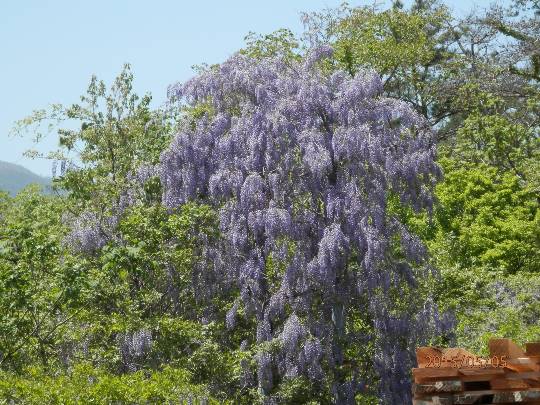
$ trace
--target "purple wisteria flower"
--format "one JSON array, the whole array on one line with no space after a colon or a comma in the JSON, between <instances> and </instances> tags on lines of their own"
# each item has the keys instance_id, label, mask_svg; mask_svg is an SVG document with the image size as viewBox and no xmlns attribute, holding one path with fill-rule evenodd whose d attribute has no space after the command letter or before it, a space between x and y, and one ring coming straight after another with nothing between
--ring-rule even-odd
<instances>
[{"instance_id":1,"label":"purple wisteria flower","mask_svg":"<svg viewBox=\"0 0 540 405\"><path fill-rule=\"evenodd\" d=\"M181 130L161 157L161 181L163 188L163 204L172 209L190 201L203 201L218 209L223 240L221 255L228 255L213 270L220 273L223 281L236 283L244 315L257 321L256 344L280 340L281 353L260 352L257 356L259 389L267 396L277 379L302 375L317 381L331 377L346 360L345 348L363 339L353 329L349 315L355 311L370 320L376 331L374 367L380 381L380 396L387 403L407 403L410 399L409 371L414 361L414 345L427 339L427 333L444 333L443 321L429 328L423 328L424 317L415 315L420 309L412 301L407 309L397 309L387 295L405 285L413 289L417 271L425 268L425 250L420 242L388 209L389 196L398 196L401 203L418 211L431 209L433 188L441 173L436 163L433 137L426 122L407 103L383 97L381 77L370 71L362 71L352 77L342 70L327 75L318 62L332 55L332 48L325 46L311 51L303 62L295 63L277 57L256 60L238 53L215 69L209 69L187 82L169 87L170 98L193 106L204 102L213 111ZM354 379L331 382L338 403L351 403L361 384ZM227 327L235 327L238 307L236 303L227 315Z\"/></svg>"}]
</instances>

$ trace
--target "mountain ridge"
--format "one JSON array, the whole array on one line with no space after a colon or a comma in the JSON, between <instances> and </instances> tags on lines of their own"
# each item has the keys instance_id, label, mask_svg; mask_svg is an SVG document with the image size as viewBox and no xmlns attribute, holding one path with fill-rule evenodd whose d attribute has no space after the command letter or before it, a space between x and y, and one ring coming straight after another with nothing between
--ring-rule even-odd
<instances>
[{"instance_id":1,"label":"mountain ridge","mask_svg":"<svg viewBox=\"0 0 540 405\"><path fill-rule=\"evenodd\" d=\"M0 190L8 192L12 196L16 194L25 187L30 184L38 184L44 187L44 191L49 191L51 184L51 178L41 176L35 173L21 165L4 161L0 161Z\"/></svg>"}]
</instances>

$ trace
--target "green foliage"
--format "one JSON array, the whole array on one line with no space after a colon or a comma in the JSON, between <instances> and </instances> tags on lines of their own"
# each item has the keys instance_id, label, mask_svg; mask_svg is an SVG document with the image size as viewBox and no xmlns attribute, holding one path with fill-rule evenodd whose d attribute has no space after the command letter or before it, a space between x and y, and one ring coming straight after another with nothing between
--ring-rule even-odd
<instances>
[{"instance_id":1,"label":"green foliage","mask_svg":"<svg viewBox=\"0 0 540 405\"><path fill-rule=\"evenodd\" d=\"M49 357L55 350L55 346L72 316L72 311L77 311L81 304L81 293L85 285L85 278L74 258L62 247L61 240L64 231L61 221L62 207L55 198L41 195L38 187L30 187L19 193L14 199L3 199L0 216L0 312L2 316L0 320L0 365L4 367L17 367L34 357L38 357L43 365L48 364Z\"/></svg>"},{"instance_id":2,"label":"green foliage","mask_svg":"<svg viewBox=\"0 0 540 405\"><path fill-rule=\"evenodd\" d=\"M537 195L528 188L515 173L482 163L465 163L444 159L443 164L446 174L444 182L437 187L439 203L435 216L435 223L425 229L431 229L426 234L434 264L441 269L443 278L434 285L436 298L442 307L452 309L457 317L456 344L477 353L486 354L488 340L493 337L509 337L520 343L537 340L540 333L538 295L538 276L540 268L540 218Z\"/></svg>"},{"instance_id":3,"label":"green foliage","mask_svg":"<svg viewBox=\"0 0 540 405\"><path fill-rule=\"evenodd\" d=\"M531 97L526 103L515 106L507 102L500 97L482 91L475 85L466 85L460 91L460 103L462 108L467 111L467 116L462 125L458 130L455 145L448 146L442 150L456 159L477 164L485 164L496 168L503 172L509 172L519 177L523 182L539 191L538 187L539 181L540 143L539 130L540 118L539 113L540 93L535 97Z\"/></svg>"},{"instance_id":4,"label":"green foliage","mask_svg":"<svg viewBox=\"0 0 540 405\"><path fill-rule=\"evenodd\" d=\"M435 41L427 33L429 24L440 24L445 16L442 9L428 18L418 13L411 13L398 9L391 9L380 12L367 8L358 8L353 10L350 16L342 21L338 28L338 39L336 43L336 56L346 67L351 74L355 73L359 67L368 65L384 75L395 74L398 69L408 69L413 66L428 64L435 56Z\"/></svg>"},{"instance_id":5,"label":"green foliage","mask_svg":"<svg viewBox=\"0 0 540 405\"><path fill-rule=\"evenodd\" d=\"M505 337L510 338L521 344L526 342L537 341L540 333L540 325L538 321L540 314L540 302L538 294L540 280L538 274L523 273L507 276L487 270L483 270L474 267L470 269L446 269L441 283L437 285L437 294L440 302L454 310L458 320L456 334L457 340L456 344L479 354L486 355L489 339L495 337Z\"/></svg>"},{"instance_id":6,"label":"green foliage","mask_svg":"<svg viewBox=\"0 0 540 405\"><path fill-rule=\"evenodd\" d=\"M486 269L508 274L521 271L528 272L540 272L540 247L538 243L539 225L538 202L534 193L522 187L517 176L511 173L501 173L495 168L484 164L468 165L447 160L444 165L447 173L445 181L438 186L437 195L441 205L437 212L437 219L440 226L435 240L432 244L433 252L441 265L450 267Z\"/></svg>"},{"instance_id":7,"label":"green foliage","mask_svg":"<svg viewBox=\"0 0 540 405\"><path fill-rule=\"evenodd\" d=\"M49 132L56 127L59 137L59 149L46 154L31 153L32 155L63 162L67 169L54 179L54 186L67 192L68 204L75 205L80 209L87 207L103 211L129 186L128 175L142 165L150 165L158 162L160 153L169 142L174 121L168 112L150 109L151 96L147 94L141 98L133 92L133 75L127 63L108 91L104 82L93 76L85 94L81 96L81 103L70 106L54 105L47 110L34 111L32 115L17 122L14 132L21 133L30 130L38 134L35 141L41 140L41 129L47 122ZM68 128L59 127L64 122Z\"/></svg>"},{"instance_id":8,"label":"green foliage","mask_svg":"<svg viewBox=\"0 0 540 405\"><path fill-rule=\"evenodd\" d=\"M105 247L98 263L106 277L100 281L114 287L107 290L108 297L101 297L106 308L116 308L125 315L133 314L144 318L170 311L185 313L195 310L191 305L198 292L193 290L191 283L191 270L195 262L200 259L200 250L202 238L210 240L218 237L215 213L207 206L188 204L181 207L179 211L174 213L167 213L165 207L158 205L133 207L123 218L118 228L118 237L123 243L112 243ZM167 294L167 284L172 282L169 277L173 278L172 283L177 287L179 296L174 298L175 304ZM178 307L184 303L187 307Z\"/></svg>"},{"instance_id":9,"label":"green foliage","mask_svg":"<svg viewBox=\"0 0 540 405\"><path fill-rule=\"evenodd\" d=\"M298 41L290 30L282 28L269 34L261 35L251 32L245 37L246 47L240 51L242 53L254 58L259 59L267 57L271 57L279 55L289 60L297 60L301 58L299 53L300 45Z\"/></svg>"},{"instance_id":10,"label":"green foliage","mask_svg":"<svg viewBox=\"0 0 540 405\"><path fill-rule=\"evenodd\" d=\"M291 404L306 404L313 405L323 403L331 403L331 399L320 392L322 387L317 387L310 381L303 377L286 379L280 385L277 397L278 403Z\"/></svg>"},{"instance_id":11,"label":"green foliage","mask_svg":"<svg viewBox=\"0 0 540 405\"><path fill-rule=\"evenodd\" d=\"M203 386L189 384L189 375L186 371L167 367L160 371L149 375L142 371L119 376L110 374L87 364L80 364L68 373L52 376L48 374L40 367L31 367L25 370L25 376L20 376L0 371L0 403L5 404L82 404L105 404L118 403L125 404L186 403L191 402L212 404L227 403L213 399Z\"/></svg>"},{"instance_id":12,"label":"green foliage","mask_svg":"<svg viewBox=\"0 0 540 405\"><path fill-rule=\"evenodd\" d=\"M422 2L406 11L400 6L381 11L373 7L362 7L349 9L343 18L332 24L330 30L332 34L337 66L343 68L353 76L360 69L371 68L377 71L383 77L385 93L409 102L435 125L444 121L451 113L449 101L450 94L448 87L456 74L456 64L454 60L454 52L451 48L448 27L451 23L452 18L447 8L435 2Z\"/></svg>"}]
</instances>

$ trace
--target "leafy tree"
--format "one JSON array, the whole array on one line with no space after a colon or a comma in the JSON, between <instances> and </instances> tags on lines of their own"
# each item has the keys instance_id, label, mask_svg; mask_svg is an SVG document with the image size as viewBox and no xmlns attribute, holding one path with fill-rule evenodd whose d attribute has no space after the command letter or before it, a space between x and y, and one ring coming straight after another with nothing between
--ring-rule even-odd
<instances>
[{"instance_id":1,"label":"leafy tree","mask_svg":"<svg viewBox=\"0 0 540 405\"><path fill-rule=\"evenodd\" d=\"M267 57L271 57L280 56L287 60L297 60L301 58L299 51L300 44L299 43L292 32L287 29L279 29L272 33L264 35L258 35L252 31L245 37L246 45L240 52L254 58L259 59Z\"/></svg>"},{"instance_id":2,"label":"leafy tree","mask_svg":"<svg viewBox=\"0 0 540 405\"><path fill-rule=\"evenodd\" d=\"M397 4L393 7L382 11L375 7L343 7L335 11L329 11L325 14L316 13L305 16L311 31L326 32L323 36L329 44L335 47L336 67L346 69L352 76L357 70L369 67L377 71L382 77L385 94L409 102L436 127L440 128L457 112L450 102L458 87L454 82L463 69L461 63L457 63L452 32L452 17L447 7L437 2L414 2L410 10L405 10L402 5Z\"/></svg>"},{"instance_id":3,"label":"leafy tree","mask_svg":"<svg viewBox=\"0 0 540 405\"><path fill-rule=\"evenodd\" d=\"M204 316L202 304L210 304L224 312L222 302L211 303L202 299L199 284L212 283L203 271L208 262L201 257L201 249L217 237L214 212L204 205L186 205L177 210L167 211L161 204L161 188L154 168L176 122L175 112L150 111L150 96L145 96L141 101L132 91L133 76L126 65L108 93L104 83L93 77L86 95L82 97L82 104L69 107L55 106L48 112L41 111L20 122L19 131L50 120L57 122L71 119L79 122L81 130L60 130L60 150L45 156L61 161L60 175L55 177L55 184L60 193L54 200L55 223L63 232L52 233L60 247L51 261L40 264L58 272L58 278L65 281L71 272L77 271L83 273L85 283L77 310L72 313L66 308L52 308L60 321L69 316L70 323L62 323L62 339L47 341L48 352L43 354L44 364L54 359L67 367L87 360L100 369L124 373L142 369L157 370L169 362L192 372L196 381L215 383L214 390L231 394L235 358L222 350L215 340L220 338L225 349L228 340L217 332L210 334L199 321ZM48 299L46 285L50 288L55 279L43 278L41 288L31 299ZM171 348L178 336L184 336L190 344L188 349ZM15 294L23 293L23 288L5 285L6 290ZM186 111L186 122L197 118L197 111ZM210 362L208 357L221 357L221 368ZM70 259L64 266L53 267L52 261ZM64 288L72 289L78 286L71 278ZM29 249L38 242L26 237ZM12 318L24 321L21 311ZM28 304L25 300L18 309L23 312ZM21 364L34 361L32 353ZM32 345L25 341L20 345L29 350ZM25 266L31 265L25 260L21 260ZM41 210L51 209L44 205Z\"/></svg>"},{"instance_id":4,"label":"leafy tree","mask_svg":"<svg viewBox=\"0 0 540 405\"><path fill-rule=\"evenodd\" d=\"M533 168L538 165L540 157L540 139L537 126L528 122L523 116L530 114L534 107L533 100L530 100L529 106L522 106L519 111L508 111L508 107L501 98L469 88L469 96L462 98L471 102L471 109L462 126L458 131L454 147L448 153L463 161L480 164L486 164L497 169L502 173L508 173L518 177L525 186L534 186L538 181L538 177Z\"/></svg>"},{"instance_id":5,"label":"leafy tree","mask_svg":"<svg viewBox=\"0 0 540 405\"><path fill-rule=\"evenodd\" d=\"M532 81L538 84L540 81L540 48L539 44L540 36L540 21L538 17L540 14L540 4L535 0L515 0L506 9L500 6L493 6L484 18L481 19L482 23L491 27L499 33L505 36L506 40L502 47L505 52L500 55L507 66L510 72L523 78L528 82Z\"/></svg>"},{"instance_id":6,"label":"leafy tree","mask_svg":"<svg viewBox=\"0 0 540 405\"><path fill-rule=\"evenodd\" d=\"M484 164L472 165L465 165L461 162L445 161L447 172L445 181L438 186L437 195L441 203L436 215L439 226L437 238L439 244L433 253L438 257L444 257L440 264L445 267L470 268L483 269L504 274L513 274L517 272L533 273L540 271L539 224L540 216L535 194L520 185L519 178L511 173L499 173L496 168Z\"/></svg>"},{"instance_id":7,"label":"leafy tree","mask_svg":"<svg viewBox=\"0 0 540 405\"><path fill-rule=\"evenodd\" d=\"M51 357L55 357L62 336L75 314L80 310L85 283L85 278L81 267L66 250L62 245L62 238L65 233L65 229L61 222L62 207L55 198L42 195L37 187L28 187L11 200L4 196L1 204L0 229L0 310L0 366L16 370L32 359L38 359L43 366L49 365Z\"/></svg>"},{"instance_id":8,"label":"leafy tree","mask_svg":"<svg viewBox=\"0 0 540 405\"><path fill-rule=\"evenodd\" d=\"M140 99L133 91L133 75L130 70L130 66L126 64L108 92L104 82L93 76L85 95L81 96L81 103L66 107L62 105L54 105L48 110L38 110L28 117L18 122L15 131L20 132L32 129L36 134L36 142L43 136L42 128L45 123L49 123L49 129L58 128L59 140L59 150L45 154L29 151L34 156L53 159L53 174L57 188L66 191L72 210L79 212L86 209L104 218L106 208L111 208L110 201L116 201L117 206L120 202L120 194L130 187L130 181L137 173L137 169L144 165L151 165L157 163L160 154L170 139L170 130L175 120L164 111L150 109L151 96L147 94ZM68 129L58 127L64 122L77 129ZM57 162L61 164L59 176L56 170Z\"/></svg>"}]
</instances>

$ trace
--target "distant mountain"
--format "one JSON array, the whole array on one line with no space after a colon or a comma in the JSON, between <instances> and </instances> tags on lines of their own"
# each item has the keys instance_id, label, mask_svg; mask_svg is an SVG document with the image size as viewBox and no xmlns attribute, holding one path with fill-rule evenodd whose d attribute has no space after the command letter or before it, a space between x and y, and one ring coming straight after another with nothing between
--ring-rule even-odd
<instances>
[{"instance_id":1,"label":"distant mountain","mask_svg":"<svg viewBox=\"0 0 540 405\"><path fill-rule=\"evenodd\" d=\"M34 173L22 166L16 164L0 161L0 190L6 191L13 195L29 184L34 183L44 186L44 191L50 191L51 182L50 178L40 176Z\"/></svg>"}]
</instances>

